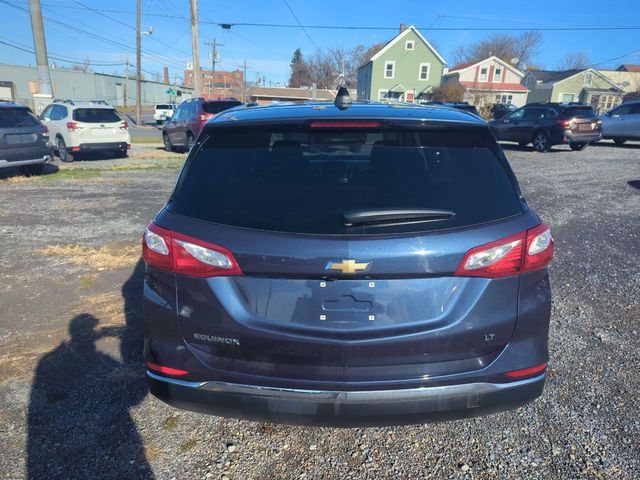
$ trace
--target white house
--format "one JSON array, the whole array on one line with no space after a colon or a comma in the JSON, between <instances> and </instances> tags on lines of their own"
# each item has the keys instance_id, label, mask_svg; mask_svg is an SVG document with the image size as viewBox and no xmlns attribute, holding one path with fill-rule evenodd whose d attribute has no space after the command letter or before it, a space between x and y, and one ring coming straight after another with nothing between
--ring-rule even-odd
<instances>
[{"instance_id":1,"label":"white house","mask_svg":"<svg viewBox=\"0 0 640 480\"><path fill-rule=\"evenodd\" d=\"M518 107L523 106L526 102L529 90L521 82L524 76L522 72L495 56L477 62L456 65L443 76L442 83L447 84L456 83L465 88L464 100L468 101L479 107L489 104L498 103L505 103L512 104Z\"/></svg>"}]
</instances>

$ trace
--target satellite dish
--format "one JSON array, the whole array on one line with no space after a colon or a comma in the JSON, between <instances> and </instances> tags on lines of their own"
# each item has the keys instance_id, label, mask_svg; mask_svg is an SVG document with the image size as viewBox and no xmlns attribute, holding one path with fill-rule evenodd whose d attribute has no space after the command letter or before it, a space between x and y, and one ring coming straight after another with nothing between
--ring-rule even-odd
<instances>
[{"instance_id":1,"label":"satellite dish","mask_svg":"<svg viewBox=\"0 0 640 480\"><path fill-rule=\"evenodd\" d=\"M518 57L515 57L510 60L510 62L511 64L515 66L515 65L519 64L520 60Z\"/></svg>"}]
</instances>

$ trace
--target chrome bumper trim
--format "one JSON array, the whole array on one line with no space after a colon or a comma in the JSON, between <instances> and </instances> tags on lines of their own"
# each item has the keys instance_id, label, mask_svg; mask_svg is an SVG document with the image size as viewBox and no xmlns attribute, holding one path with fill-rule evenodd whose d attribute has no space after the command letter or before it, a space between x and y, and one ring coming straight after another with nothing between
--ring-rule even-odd
<instances>
[{"instance_id":1,"label":"chrome bumper trim","mask_svg":"<svg viewBox=\"0 0 640 480\"><path fill-rule=\"evenodd\" d=\"M453 385L402 389L359 391L335 391L299 389L238 384L214 381L200 382L189 382L161 376L147 370L147 375L156 380L185 387L199 389L228 394L235 394L253 397L308 401L319 403L383 403L452 397L470 397L517 388L544 380L546 373L531 378L505 383L493 383L481 382Z\"/></svg>"},{"instance_id":2,"label":"chrome bumper trim","mask_svg":"<svg viewBox=\"0 0 640 480\"><path fill-rule=\"evenodd\" d=\"M4 159L0 159L0 168L5 167L13 167L29 165L52 162L52 157L49 155L45 155L39 158L33 159L29 159L13 161L8 161Z\"/></svg>"}]
</instances>

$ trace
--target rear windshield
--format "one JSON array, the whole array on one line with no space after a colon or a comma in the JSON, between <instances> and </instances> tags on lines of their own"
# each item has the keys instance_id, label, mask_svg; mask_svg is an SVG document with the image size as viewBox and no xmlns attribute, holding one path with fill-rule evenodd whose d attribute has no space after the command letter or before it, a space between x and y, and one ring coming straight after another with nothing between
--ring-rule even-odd
<instances>
[{"instance_id":1,"label":"rear windshield","mask_svg":"<svg viewBox=\"0 0 640 480\"><path fill-rule=\"evenodd\" d=\"M466 226L504 218L520 213L522 209L507 164L496 157L495 143L485 130L400 130L306 129L298 127L239 128L218 127L211 128L202 148L184 169L168 208L172 212L215 223L264 230L313 234L369 234L422 231ZM452 211L454 216L427 222L345 225L344 214L352 210L441 209Z\"/></svg>"},{"instance_id":2,"label":"rear windshield","mask_svg":"<svg viewBox=\"0 0 640 480\"><path fill-rule=\"evenodd\" d=\"M0 108L0 128L28 127L37 125L38 121L35 116L30 113L26 108Z\"/></svg>"},{"instance_id":3,"label":"rear windshield","mask_svg":"<svg viewBox=\"0 0 640 480\"><path fill-rule=\"evenodd\" d=\"M154 107L158 110L168 110L172 109L172 106L168 104L159 104Z\"/></svg>"},{"instance_id":4,"label":"rear windshield","mask_svg":"<svg viewBox=\"0 0 640 480\"><path fill-rule=\"evenodd\" d=\"M97 108L79 108L73 111L73 119L80 122L89 123L111 123L120 122L121 119L116 112L115 109Z\"/></svg>"},{"instance_id":5,"label":"rear windshield","mask_svg":"<svg viewBox=\"0 0 640 480\"><path fill-rule=\"evenodd\" d=\"M594 117L596 116L591 106L577 106L575 107L568 107L563 110L563 115L573 117L573 116L586 117Z\"/></svg>"},{"instance_id":6,"label":"rear windshield","mask_svg":"<svg viewBox=\"0 0 640 480\"><path fill-rule=\"evenodd\" d=\"M228 109L241 105L241 102L237 101L218 101L214 102L208 102L203 104L203 109L205 113L216 114Z\"/></svg>"}]
</instances>

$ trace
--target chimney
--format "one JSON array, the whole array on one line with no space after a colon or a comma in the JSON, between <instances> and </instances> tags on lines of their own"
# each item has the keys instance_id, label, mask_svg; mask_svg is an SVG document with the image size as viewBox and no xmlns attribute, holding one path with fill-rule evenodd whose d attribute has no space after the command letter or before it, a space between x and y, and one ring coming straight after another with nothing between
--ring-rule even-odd
<instances>
[{"instance_id":1,"label":"chimney","mask_svg":"<svg viewBox=\"0 0 640 480\"><path fill-rule=\"evenodd\" d=\"M405 23L401 23L400 26L400 33L401 33L407 29L407 27Z\"/></svg>"},{"instance_id":2,"label":"chimney","mask_svg":"<svg viewBox=\"0 0 640 480\"><path fill-rule=\"evenodd\" d=\"M163 81L165 84L169 84L169 74L168 67L166 66L164 66L164 76Z\"/></svg>"}]
</instances>

